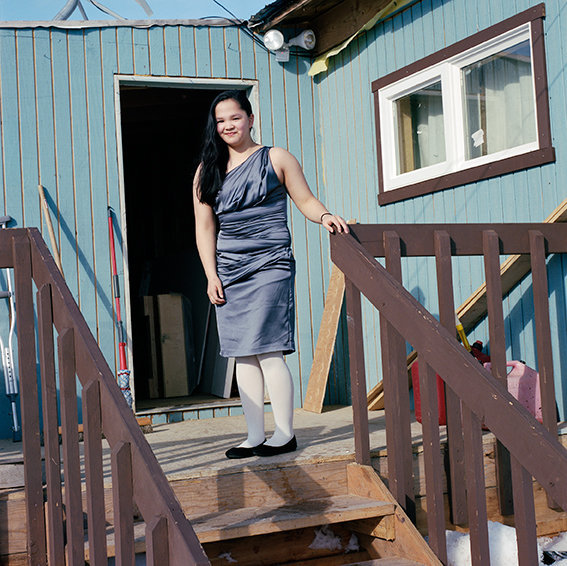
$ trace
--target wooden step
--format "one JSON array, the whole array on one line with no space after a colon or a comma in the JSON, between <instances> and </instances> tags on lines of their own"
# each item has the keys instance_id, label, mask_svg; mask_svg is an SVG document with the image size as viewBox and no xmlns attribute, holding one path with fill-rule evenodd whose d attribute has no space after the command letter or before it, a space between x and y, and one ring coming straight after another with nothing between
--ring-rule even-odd
<instances>
[{"instance_id":1,"label":"wooden step","mask_svg":"<svg viewBox=\"0 0 567 566\"><path fill-rule=\"evenodd\" d=\"M206 514L199 516L188 516L199 540L202 544L246 537L339 523L371 518L378 518L393 515L396 506L389 502L381 502L368 498L352 495L343 495L308 500L290 505L257 507L250 507ZM135 552L145 552L145 523L134 523ZM113 528L109 526L107 537L108 556L113 556L115 552L115 545ZM88 544L86 540L87 554L88 560Z\"/></svg>"},{"instance_id":2,"label":"wooden step","mask_svg":"<svg viewBox=\"0 0 567 566\"><path fill-rule=\"evenodd\" d=\"M338 523L362 519L380 517L393 514L395 507L392 503L382 502L367 498L353 495L344 495L303 501L295 504L276 507L250 507L209 514L201 517L189 517L193 527L201 543L251 536L315 526Z\"/></svg>"}]
</instances>

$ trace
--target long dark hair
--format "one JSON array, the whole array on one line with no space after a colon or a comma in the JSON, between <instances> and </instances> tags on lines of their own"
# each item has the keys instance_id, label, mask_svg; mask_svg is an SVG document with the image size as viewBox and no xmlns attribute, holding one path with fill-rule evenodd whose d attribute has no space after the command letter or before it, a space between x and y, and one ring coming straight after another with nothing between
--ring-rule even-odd
<instances>
[{"instance_id":1,"label":"long dark hair","mask_svg":"<svg viewBox=\"0 0 567 566\"><path fill-rule=\"evenodd\" d=\"M221 102L227 100L235 100L249 117L252 113L251 105L244 90L229 90L221 93L214 99L209 110L207 123L205 128L200 166L198 198L202 202L213 206L218 192L225 178L228 161L228 147L218 134L215 114L216 106Z\"/></svg>"}]
</instances>

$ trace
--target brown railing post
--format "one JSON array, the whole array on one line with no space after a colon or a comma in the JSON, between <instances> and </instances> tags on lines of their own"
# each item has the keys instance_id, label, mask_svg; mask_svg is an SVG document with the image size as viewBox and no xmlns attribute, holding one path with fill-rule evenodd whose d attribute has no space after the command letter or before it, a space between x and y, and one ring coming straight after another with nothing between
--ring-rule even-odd
<instances>
[{"instance_id":1,"label":"brown railing post","mask_svg":"<svg viewBox=\"0 0 567 566\"><path fill-rule=\"evenodd\" d=\"M548 287L546 263L545 240L541 231L529 231L533 294L534 298L534 313L536 333L538 369L540 381L543 423L552 434L557 435L558 431L555 392L549 311Z\"/></svg>"},{"instance_id":2,"label":"brown railing post","mask_svg":"<svg viewBox=\"0 0 567 566\"><path fill-rule=\"evenodd\" d=\"M523 467L514 456L510 455L514 498L515 522L519 563L519 566L531 566L539 563L537 540L537 534L532 476Z\"/></svg>"},{"instance_id":3,"label":"brown railing post","mask_svg":"<svg viewBox=\"0 0 567 566\"><path fill-rule=\"evenodd\" d=\"M119 442L111 451L111 460L113 491L114 525L116 556L116 566L133 566L135 558L134 552L133 505L133 491L131 449L129 442Z\"/></svg>"},{"instance_id":4,"label":"brown railing post","mask_svg":"<svg viewBox=\"0 0 567 566\"><path fill-rule=\"evenodd\" d=\"M146 526L146 556L147 566L169 566L169 557L168 536L167 521L165 517L157 517Z\"/></svg>"},{"instance_id":5,"label":"brown railing post","mask_svg":"<svg viewBox=\"0 0 567 566\"><path fill-rule=\"evenodd\" d=\"M543 425L556 437L558 433L553 361L551 343L551 334L549 314L549 304L546 260L545 239L541 231L531 230L529 232L532 279L537 356L541 398ZM557 504L548 497L548 507L558 509Z\"/></svg>"},{"instance_id":6,"label":"brown railing post","mask_svg":"<svg viewBox=\"0 0 567 566\"><path fill-rule=\"evenodd\" d=\"M82 395L85 466L86 496L88 523L89 561L89 566L102 566L107 564L105 513L102 456L100 395L99 382L92 380L83 388Z\"/></svg>"},{"instance_id":7,"label":"brown railing post","mask_svg":"<svg viewBox=\"0 0 567 566\"><path fill-rule=\"evenodd\" d=\"M46 284L37 292L39 348L40 359L44 441L47 506L47 515L48 561L50 565L64 564L65 558L61 482L61 467L58 427L57 388L55 373L53 323L51 288L50 284Z\"/></svg>"},{"instance_id":8,"label":"brown railing post","mask_svg":"<svg viewBox=\"0 0 567 566\"><path fill-rule=\"evenodd\" d=\"M448 471L447 475L450 500L451 518L452 522L457 525L466 525L466 500L464 458L464 445L462 428L461 407L459 398L454 394L452 390L444 385L446 405L448 448ZM449 331L455 332L455 313L452 268L451 239L446 231L434 231L439 309L439 318L442 325Z\"/></svg>"},{"instance_id":9,"label":"brown railing post","mask_svg":"<svg viewBox=\"0 0 567 566\"><path fill-rule=\"evenodd\" d=\"M447 563L447 550L446 541L442 472L443 467L441 454L439 432L439 412L437 394L437 380L436 375L427 362L422 353L419 369L421 400L424 459L426 487L427 517L429 544L442 563Z\"/></svg>"},{"instance_id":10,"label":"brown railing post","mask_svg":"<svg viewBox=\"0 0 567 566\"><path fill-rule=\"evenodd\" d=\"M20 391L26 393L20 395L24 464L27 530L27 542L30 564L44 566L47 559L41 459L38 393L37 389L36 344L32 283L32 274L30 244L27 238L13 237L12 248L15 282L15 300L17 308L17 319L18 356L20 380Z\"/></svg>"},{"instance_id":11,"label":"brown railing post","mask_svg":"<svg viewBox=\"0 0 567 566\"><path fill-rule=\"evenodd\" d=\"M474 413L463 403L462 408L465 454L467 497L467 504L469 521L471 554L472 566L488 566L490 561L485 482L484 469L484 460L481 423Z\"/></svg>"},{"instance_id":12,"label":"brown railing post","mask_svg":"<svg viewBox=\"0 0 567 566\"><path fill-rule=\"evenodd\" d=\"M364 354L360 292L347 278L345 282L349 352L350 361L351 393L353 416L355 451L356 462L362 465L370 465L369 433Z\"/></svg>"},{"instance_id":13,"label":"brown railing post","mask_svg":"<svg viewBox=\"0 0 567 566\"><path fill-rule=\"evenodd\" d=\"M386 434L388 457L388 472L389 488L396 499L404 508L409 517L414 521L416 513L413 481L412 442L411 438L409 392L406 359L406 341L381 313L380 322L384 396L386 409ZM402 283L400 238L395 232L387 231L383 234L384 255L386 262L386 269L397 282Z\"/></svg>"},{"instance_id":14,"label":"brown railing post","mask_svg":"<svg viewBox=\"0 0 567 566\"><path fill-rule=\"evenodd\" d=\"M60 371L60 393L62 436L64 479L64 493L67 539L67 560L69 566L84 566L84 535L80 469L79 441L78 434L78 416L76 384L75 348L74 333L73 328L67 328L58 337L59 367Z\"/></svg>"},{"instance_id":15,"label":"brown railing post","mask_svg":"<svg viewBox=\"0 0 567 566\"><path fill-rule=\"evenodd\" d=\"M507 383L505 333L502 300L502 291L500 271L500 251L498 234L493 230L485 230L483 234L483 243L487 298L487 303L492 375L506 387ZM506 515L513 514L513 498L509 454L506 448L496 439L495 445L496 479L499 504L501 514Z\"/></svg>"}]
</instances>

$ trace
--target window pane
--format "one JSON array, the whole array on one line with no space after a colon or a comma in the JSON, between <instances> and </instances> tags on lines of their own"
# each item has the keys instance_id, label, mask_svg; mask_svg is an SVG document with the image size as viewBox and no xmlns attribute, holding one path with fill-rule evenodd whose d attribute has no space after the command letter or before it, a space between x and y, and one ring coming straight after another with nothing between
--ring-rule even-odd
<instances>
[{"instance_id":1,"label":"window pane","mask_svg":"<svg viewBox=\"0 0 567 566\"><path fill-rule=\"evenodd\" d=\"M397 173L400 174L445 161L446 157L442 99L441 82L437 82L400 98L395 101L395 117L397 128Z\"/></svg>"},{"instance_id":2,"label":"window pane","mask_svg":"<svg viewBox=\"0 0 567 566\"><path fill-rule=\"evenodd\" d=\"M535 107L530 46L530 41L526 40L508 49L463 68L462 75L465 111L465 142L467 159L471 159L536 141Z\"/></svg>"}]
</instances>

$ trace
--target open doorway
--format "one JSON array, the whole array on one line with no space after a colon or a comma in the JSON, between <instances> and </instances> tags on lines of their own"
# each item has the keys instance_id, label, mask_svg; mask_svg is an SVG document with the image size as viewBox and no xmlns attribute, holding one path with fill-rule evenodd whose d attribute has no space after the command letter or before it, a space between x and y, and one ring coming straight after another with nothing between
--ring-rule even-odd
<instances>
[{"instance_id":1,"label":"open doorway","mask_svg":"<svg viewBox=\"0 0 567 566\"><path fill-rule=\"evenodd\" d=\"M124 200L126 213L128 260L128 280L130 295L130 326L137 411L168 405L197 405L219 397L229 398L236 395L233 382L233 361L218 356L218 339L214 315L206 296L206 280L196 248L192 195L192 180L198 164L202 136L210 104L221 89L120 84L121 127L124 174Z\"/></svg>"}]
</instances>

